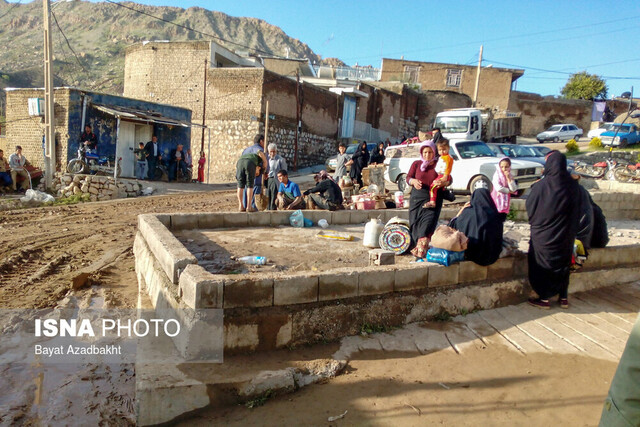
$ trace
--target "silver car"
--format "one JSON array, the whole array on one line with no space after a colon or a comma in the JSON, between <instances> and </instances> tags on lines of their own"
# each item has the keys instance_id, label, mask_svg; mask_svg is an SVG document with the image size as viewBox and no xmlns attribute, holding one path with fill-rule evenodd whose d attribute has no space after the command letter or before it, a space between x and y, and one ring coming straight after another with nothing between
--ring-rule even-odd
<instances>
[{"instance_id":1,"label":"silver car","mask_svg":"<svg viewBox=\"0 0 640 427\"><path fill-rule=\"evenodd\" d=\"M577 142L583 135L583 130L579 128L573 124L557 124L552 126L544 132L539 133L536 137L539 143L550 141L555 143L563 141L567 141L573 139Z\"/></svg>"}]
</instances>

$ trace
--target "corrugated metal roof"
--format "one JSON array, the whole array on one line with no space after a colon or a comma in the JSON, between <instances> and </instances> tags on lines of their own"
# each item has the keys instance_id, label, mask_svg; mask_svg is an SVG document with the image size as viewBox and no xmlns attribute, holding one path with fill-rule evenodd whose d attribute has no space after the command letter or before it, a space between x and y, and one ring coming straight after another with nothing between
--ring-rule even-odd
<instances>
[{"instance_id":1,"label":"corrugated metal roof","mask_svg":"<svg viewBox=\"0 0 640 427\"><path fill-rule=\"evenodd\" d=\"M190 122L180 120L164 116L157 112L146 110L139 110L127 107L109 107L97 104L93 104L94 108L105 113L124 120L146 123L153 123L186 127L195 127L202 128L202 125Z\"/></svg>"}]
</instances>

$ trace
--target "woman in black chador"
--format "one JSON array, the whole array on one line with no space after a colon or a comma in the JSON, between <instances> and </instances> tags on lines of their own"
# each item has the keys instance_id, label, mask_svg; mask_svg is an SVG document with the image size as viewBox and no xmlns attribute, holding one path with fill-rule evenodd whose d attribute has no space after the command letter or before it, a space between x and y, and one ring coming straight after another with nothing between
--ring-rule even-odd
<instances>
[{"instance_id":1,"label":"woman in black chador","mask_svg":"<svg viewBox=\"0 0 640 427\"><path fill-rule=\"evenodd\" d=\"M478 188L473 190L469 206L465 206L449 224L451 227L463 232L468 239L468 246L465 252L465 258L479 265L486 266L492 264L497 261L502 250L503 232L503 224L494 202L488 189L484 188Z\"/></svg>"},{"instance_id":2,"label":"woman in black chador","mask_svg":"<svg viewBox=\"0 0 640 427\"><path fill-rule=\"evenodd\" d=\"M367 147L366 141L363 141L359 146L357 150L353 155L349 163L347 163L351 165L350 174L351 179L359 184L361 188L363 187L362 174L363 169L368 166L370 156Z\"/></svg>"},{"instance_id":3,"label":"woman in black chador","mask_svg":"<svg viewBox=\"0 0 640 427\"><path fill-rule=\"evenodd\" d=\"M546 309L550 308L549 298L558 295L561 308L568 308L568 291L570 267L574 243L578 229L579 221L580 191L577 183L568 173L566 158L562 153L554 150L547 156L544 177L533 186L526 202L527 212L531 229L530 245L528 255L529 281L538 298L528 299L531 305Z\"/></svg>"}]
</instances>

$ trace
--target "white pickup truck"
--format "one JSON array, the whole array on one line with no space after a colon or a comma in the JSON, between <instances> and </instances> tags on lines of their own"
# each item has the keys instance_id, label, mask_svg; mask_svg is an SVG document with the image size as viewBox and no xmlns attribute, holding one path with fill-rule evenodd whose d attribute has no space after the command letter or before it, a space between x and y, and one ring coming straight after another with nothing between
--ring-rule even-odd
<instances>
[{"instance_id":1,"label":"white pickup truck","mask_svg":"<svg viewBox=\"0 0 640 427\"><path fill-rule=\"evenodd\" d=\"M451 176L453 180L450 189L458 193L468 193L479 179L485 181L487 188L492 189L491 181L500 160L483 141L451 141L450 146L450 154L454 160ZM389 146L385 152L385 180L396 183L401 191L405 191L407 187L406 176L413 162L420 159L419 148L421 144ZM512 173L517 183L520 195L537 180L541 177L543 168L540 164L529 161L511 159L512 165Z\"/></svg>"}]
</instances>

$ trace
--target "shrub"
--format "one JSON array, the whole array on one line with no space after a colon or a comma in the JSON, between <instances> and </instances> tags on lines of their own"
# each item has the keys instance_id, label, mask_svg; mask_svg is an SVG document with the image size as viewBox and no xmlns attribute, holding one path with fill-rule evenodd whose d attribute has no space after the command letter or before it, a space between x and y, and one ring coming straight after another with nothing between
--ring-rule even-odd
<instances>
[{"instance_id":1,"label":"shrub","mask_svg":"<svg viewBox=\"0 0 640 427\"><path fill-rule=\"evenodd\" d=\"M602 142L600 138L598 137L593 137L589 143L589 147L594 148L602 148Z\"/></svg>"},{"instance_id":2,"label":"shrub","mask_svg":"<svg viewBox=\"0 0 640 427\"><path fill-rule=\"evenodd\" d=\"M575 153L579 152L579 148L577 143L574 139L570 139L565 146L567 153Z\"/></svg>"}]
</instances>

